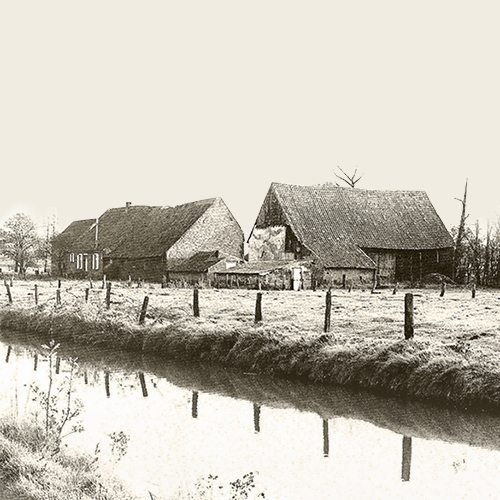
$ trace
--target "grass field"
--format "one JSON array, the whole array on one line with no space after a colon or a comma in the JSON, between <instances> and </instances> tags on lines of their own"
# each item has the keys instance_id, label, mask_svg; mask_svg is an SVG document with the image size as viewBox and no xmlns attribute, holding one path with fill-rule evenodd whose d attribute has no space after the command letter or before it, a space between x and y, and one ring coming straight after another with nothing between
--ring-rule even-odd
<instances>
[{"instance_id":1,"label":"grass field","mask_svg":"<svg viewBox=\"0 0 500 500\"><path fill-rule=\"evenodd\" d=\"M14 281L11 289L12 305L4 292L0 297L0 328L36 331L45 341L50 335L59 341L67 340L154 352L163 356L221 363L250 371L372 389L379 392L469 407L500 409L500 376L499 347L500 291L479 289L473 300L470 290L450 287L442 298L438 287L412 290L402 288L395 295L388 289L372 294L370 290L332 290L331 331L324 336L325 291L262 291L262 322L254 323L256 290L199 289L200 318L193 317L193 290L162 288L157 284L139 288L122 283L112 283L110 308L105 305L106 290L95 282L86 303L85 292L89 282L61 281L61 305L56 305L57 281L38 282L38 306L34 305L34 281ZM404 340L404 294L414 293L415 319L415 338L409 341ZM150 298L145 324L139 327L138 318L145 295Z\"/></svg>"}]
</instances>

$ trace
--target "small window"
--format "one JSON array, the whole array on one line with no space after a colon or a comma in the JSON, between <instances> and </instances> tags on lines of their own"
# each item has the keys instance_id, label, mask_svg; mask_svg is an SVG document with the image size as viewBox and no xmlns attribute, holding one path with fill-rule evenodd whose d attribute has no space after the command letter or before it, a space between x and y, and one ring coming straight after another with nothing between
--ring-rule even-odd
<instances>
[{"instance_id":1,"label":"small window","mask_svg":"<svg viewBox=\"0 0 500 500\"><path fill-rule=\"evenodd\" d=\"M98 253L94 253L92 256L92 269L97 270L99 269L99 255Z\"/></svg>"},{"instance_id":2,"label":"small window","mask_svg":"<svg viewBox=\"0 0 500 500\"><path fill-rule=\"evenodd\" d=\"M70 263L74 263L75 261L75 257L74 253L70 253L69 258Z\"/></svg>"},{"instance_id":3,"label":"small window","mask_svg":"<svg viewBox=\"0 0 500 500\"><path fill-rule=\"evenodd\" d=\"M77 257L77 266L76 264L77 269L82 269L83 267L83 254L78 254Z\"/></svg>"}]
</instances>

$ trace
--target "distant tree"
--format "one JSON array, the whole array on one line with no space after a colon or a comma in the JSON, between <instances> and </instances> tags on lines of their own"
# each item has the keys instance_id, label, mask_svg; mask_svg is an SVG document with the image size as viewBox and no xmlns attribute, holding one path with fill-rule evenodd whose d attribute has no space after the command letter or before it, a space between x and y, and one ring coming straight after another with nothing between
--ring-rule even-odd
<instances>
[{"instance_id":1,"label":"distant tree","mask_svg":"<svg viewBox=\"0 0 500 500\"><path fill-rule=\"evenodd\" d=\"M356 179L357 171L357 167L355 170L353 175L351 176L346 173L341 167L337 166L337 167L340 171L342 175L338 175L335 171L335 176L344 182L352 188L355 188L357 183L361 179L364 174L362 174L357 178Z\"/></svg>"},{"instance_id":2,"label":"distant tree","mask_svg":"<svg viewBox=\"0 0 500 500\"><path fill-rule=\"evenodd\" d=\"M465 248L464 241L466 234L466 220L468 216L466 213L466 202L467 196L468 180L466 180L463 199L455 198L462 203L462 208L460 222L457 231L453 259L453 279L459 282L463 283L465 278L464 261Z\"/></svg>"},{"instance_id":3,"label":"distant tree","mask_svg":"<svg viewBox=\"0 0 500 500\"><path fill-rule=\"evenodd\" d=\"M15 272L25 273L27 267L35 264L40 257L40 253L43 247L44 242L43 238L38 235L36 225L30 217L22 213L17 213L7 220L3 227L0 230L0 253L14 261L15 265Z\"/></svg>"}]
</instances>

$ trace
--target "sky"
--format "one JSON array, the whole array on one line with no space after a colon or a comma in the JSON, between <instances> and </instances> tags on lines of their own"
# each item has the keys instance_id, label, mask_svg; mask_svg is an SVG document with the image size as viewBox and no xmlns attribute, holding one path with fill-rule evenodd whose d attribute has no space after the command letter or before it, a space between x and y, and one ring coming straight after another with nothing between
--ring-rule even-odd
<instances>
[{"instance_id":1,"label":"sky","mask_svg":"<svg viewBox=\"0 0 500 500\"><path fill-rule=\"evenodd\" d=\"M74 220L98 217L107 209L131 202L136 205L174 205L217 196L222 198L248 236L271 182L309 185L338 181L334 173L337 166L352 174L356 168L363 176L356 186L366 189L426 191L447 228L459 223L464 185L468 178L468 222L496 223L500 216L500 64L499 1L348 1L203 0L169 1L89 0L83 1L0 2L0 224L16 212L24 212L41 222L56 210L61 231Z\"/></svg>"}]
</instances>

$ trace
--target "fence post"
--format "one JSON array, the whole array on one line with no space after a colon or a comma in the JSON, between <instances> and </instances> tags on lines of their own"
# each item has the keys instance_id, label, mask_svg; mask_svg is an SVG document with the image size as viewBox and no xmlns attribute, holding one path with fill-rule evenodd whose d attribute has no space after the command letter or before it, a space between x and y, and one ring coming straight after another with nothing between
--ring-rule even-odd
<instances>
[{"instance_id":1,"label":"fence post","mask_svg":"<svg viewBox=\"0 0 500 500\"><path fill-rule=\"evenodd\" d=\"M144 324L145 318L149 300L149 297L145 295L144 299L140 315L139 322L140 325Z\"/></svg>"},{"instance_id":2,"label":"fence post","mask_svg":"<svg viewBox=\"0 0 500 500\"><path fill-rule=\"evenodd\" d=\"M12 304L13 302L10 288L9 284L6 283L5 285L8 298L9 302L9 304Z\"/></svg>"},{"instance_id":3,"label":"fence post","mask_svg":"<svg viewBox=\"0 0 500 500\"><path fill-rule=\"evenodd\" d=\"M331 289L329 289L326 294L325 309L325 315L324 332L326 333L330 331L331 321Z\"/></svg>"},{"instance_id":4,"label":"fence post","mask_svg":"<svg viewBox=\"0 0 500 500\"><path fill-rule=\"evenodd\" d=\"M398 284L396 281L393 291L393 295L396 295L398 286Z\"/></svg>"},{"instance_id":5,"label":"fence post","mask_svg":"<svg viewBox=\"0 0 500 500\"><path fill-rule=\"evenodd\" d=\"M445 293L446 289L446 284L444 281L441 286L440 298L441 297L443 297Z\"/></svg>"},{"instance_id":6,"label":"fence post","mask_svg":"<svg viewBox=\"0 0 500 500\"><path fill-rule=\"evenodd\" d=\"M472 286L472 298L474 299L476 295L476 286L475 282Z\"/></svg>"},{"instance_id":7,"label":"fence post","mask_svg":"<svg viewBox=\"0 0 500 500\"><path fill-rule=\"evenodd\" d=\"M192 418L197 418L198 416L198 391L193 391L192 394Z\"/></svg>"},{"instance_id":8,"label":"fence post","mask_svg":"<svg viewBox=\"0 0 500 500\"><path fill-rule=\"evenodd\" d=\"M56 359L55 374L59 374L60 372L60 367L61 359L62 358L58 357Z\"/></svg>"},{"instance_id":9,"label":"fence post","mask_svg":"<svg viewBox=\"0 0 500 500\"><path fill-rule=\"evenodd\" d=\"M59 287L57 290L56 288L56 304L59 305L61 304L61 291Z\"/></svg>"},{"instance_id":10,"label":"fence post","mask_svg":"<svg viewBox=\"0 0 500 500\"><path fill-rule=\"evenodd\" d=\"M34 286L34 291L35 305L38 305L38 286L36 283Z\"/></svg>"},{"instance_id":11,"label":"fence post","mask_svg":"<svg viewBox=\"0 0 500 500\"><path fill-rule=\"evenodd\" d=\"M407 293L405 296L405 318L404 329L405 339L409 339L413 338L414 332L414 315L413 298L413 294Z\"/></svg>"},{"instance_id":12,"label":"fence post","mask_svg":"<svg viewBox=\"0 0 500 500\"><path fill-rule=\"evenodd\" d=\"M89 296L89 288L86 288L85 293L85 302L88 302Z\"/></svg>"},{"instance_id":13,"label":"fence post","mask_svg":"<svg viewBox=\"0 0 500 500\"><path fill-rule=\"evenodd\" d=\"M60 290L61 286L61 281L59 278L58 283L58 287Z\"/></svg>"},{"instance_id":14,"label":"fence post","mask_svg":"<svg viewBox=\"0 0 500 500\"><path fill-rule=\"evenodd\" d=\"M259 322L262 321L262 292L258 292L257 295L256 299L255 312L255 322Z\"/></svg>"},{"instance_id":15,"label":"fence post","mask_svg":"<svg viewBox=\"0 0 500 500\"><path fill-rule=\"evenodd\" d=\"M199 305L199 290L196 288L194 288L193 291L193 311L194 317L198 317L200 316Z\"/></svg>"},{"instance_id":16,"label":"fence post","mask_svg":"<svg viewBox=\"0 0 500 500\"><path fill-rule=\"evenodd\" d=\"M34 361L33 370L36 371L37 371L38 361L38 355L36 352L34 355Z\"/></svg>"},{"instance_id":17,"label":"fence post","mask_svg":"<svg viewBox=\"0 0 500 500\"><path fill-rule=\"evenodd\" d=\"M9 363L9 359L11 354L12 348L9 344L8 348L5 362L5 363Z\"/></svg>"},{"instance_id":18,"label":"fence post","mask_svg":"<svg viewBox=\"0 0 500 500\"><path fill-rule=\"evenodd\" d=\"M111 287L112 283L110 282L108 282L106 286L106 306L108 310L110 308L111 298Z\"/></svg>"}]
</instances>

